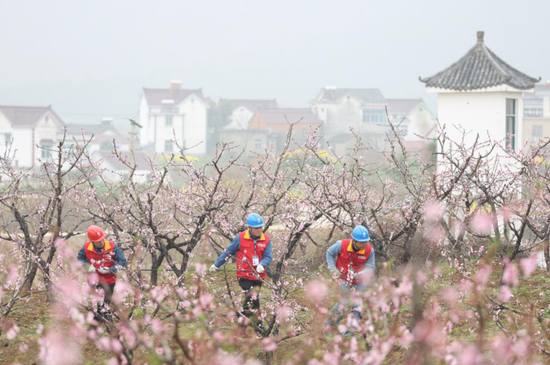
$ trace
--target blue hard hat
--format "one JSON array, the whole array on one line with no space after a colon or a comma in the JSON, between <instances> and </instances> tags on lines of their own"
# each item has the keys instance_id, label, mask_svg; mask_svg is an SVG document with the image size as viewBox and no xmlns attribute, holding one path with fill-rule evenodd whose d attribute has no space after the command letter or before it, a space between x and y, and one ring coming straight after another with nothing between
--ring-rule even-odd
<instances>
[{"instance_id":1,"label":"blue hard hat","mask_svg":"<svg viewBox=\"0 0 550 365\"><path fill-rule=\"evenodd\" d=\"M252 213L248 215L246 223L248 227L254 228L263 227L264 225L264 221L262 217L258 214L256 213Z\"/></svg>"},{"instance_id":2,"label":"blue hard hat","mask_svg":"<svg viewBox=\"0 0 550 365\"><path fill-rule=\"evenodd\" d=\"M364 226L360 225L357 225L353 230L352 234L352 238L356 241L361 242L365 242L370 241L370 238L368 230Z\"/></svg>"}]
</instances>

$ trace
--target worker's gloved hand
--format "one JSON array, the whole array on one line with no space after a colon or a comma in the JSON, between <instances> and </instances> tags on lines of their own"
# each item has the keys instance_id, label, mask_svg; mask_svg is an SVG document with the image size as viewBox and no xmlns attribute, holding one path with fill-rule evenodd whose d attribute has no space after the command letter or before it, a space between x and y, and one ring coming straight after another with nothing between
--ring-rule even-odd
<instances>
[{"instance_id":1,"label":"worker's gloved hand","mask_svg":"<svg viewBox=\"0 0 550 365\"><path fill-rule=\"evenodd\" d=\"M339 283L342 287L351 288L353 285L349 282L345 280L341 279L340 278Z\"/></svg>"},{"instance_id":2,"label":"worker's gloved hand","mask_svg":"<svg viewBox=\"0 0 550 365\"><path fill-rule=\"evenodd\" d=\"M257 273L261 273L260 274L264 272L265 270L265 269L261 264L259 265L258 265L256 269Z\"/></svg>"},{"instance_id":3,"label":"worker's gloved hand","mask_svg":"<svg viewBox=\"0 0 550 365\"><path fill-rule=\"evenodd\" d=\"M214 264L209 268L209 272L216 272L218 269L219 268L214 265L216 264Z\"/></svg>"},{"instance_id":4,"label":"worker's gloved hand","mask_svg":"<svg viewBox=\"0 0 550 365\"><path fill-rule=\"evenodd\" d=\"M96 269L94 265L92 264L90 264L88 268L88 272L96 272Z\"/></svg>"},{"instance_id":5,"label":"worker's gloved hand","mask_svg":"<svg viewBox=\"0 0 550 365\"><path fill-rule=\"evenodd\" d=\"M102 274L106 274L110 273L110 271L108 267L102 267L97 270L97 271Z\"/></svg>"}]
</instances>

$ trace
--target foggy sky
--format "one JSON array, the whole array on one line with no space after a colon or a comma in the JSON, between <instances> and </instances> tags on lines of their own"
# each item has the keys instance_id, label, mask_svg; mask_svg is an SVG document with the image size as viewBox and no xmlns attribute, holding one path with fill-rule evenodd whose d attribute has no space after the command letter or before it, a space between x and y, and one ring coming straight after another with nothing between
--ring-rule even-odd
<instances>
[{"instance_id":1,"label":"foggy sky","mask_svg":"<svg viewBox=\"0 0 550 365\"><path fill-rule=\"evenodd\" d=\"M181 79L184 88L202 88L205 95L214 98L276 98L283 106L306 107L324 85L363 88L379 88L387 98L408 98L423 97L434 109L436 97L425 93L423 84L418 81L418 76L430 76L459 59L476 43L476 30L484 30L486 45L512 66L534 77L550 78L550 48L548 44L550 1L448 1L440 0L418 1L261 1L135 1L44 1L0 0L0 105L52 105L65 121L99 120L103 116L121 117L136 113L142 87L167 87L171 79Z\"/></svg>"}]
</instances>

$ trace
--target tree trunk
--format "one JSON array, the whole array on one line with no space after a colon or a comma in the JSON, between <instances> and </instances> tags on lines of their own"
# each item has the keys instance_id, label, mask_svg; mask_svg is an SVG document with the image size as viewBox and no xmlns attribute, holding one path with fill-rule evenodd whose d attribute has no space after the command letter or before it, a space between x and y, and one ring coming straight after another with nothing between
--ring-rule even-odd
<instances>
[{"instance_id":1,"label":"tree trunk","mask_svg":"<svg viewBox=\"0 0 550 365\"><path fill-rule=\"evenodd\" d=\"M415 234L410 240L410 252L411 272L413 281L412 304L412 323L411 327L414 331L415 326L424 320L423 313L425 305L423 298L423 287L422 283L418 283L418 275L424 266L424 260L422 256L422 252L423 232L415 230ZM430 362L427 355L426 343L420 342L412 346L410 352L410 364L429 364Z\"/></svg>"},{"instance_id":2,"label":"tree trunk","mask_svg":"<svg viewBox=\"0 0 550 365\"><path fill-rule=\"evenodd\" d=\"M53 284L50 277L50 271L49 267L43 267L43 271L44 279L43 279L46 290L46 295L49 303L51 304L55 302L56 301L55 294L53 288Z\"/></svg>"},{"instance_id":3,"label":"tree trunk","mask_svg":"<svg viewBox=\"0 0 550 365\"><path fill-rule=\"evenodd\" d=\"M189 265L189 255L190 253L187 249L185 255L183 255L179 272L176 272L176 274L180 280L178 280L178 284L179 286L183 286L184 282L184 278L183 277L184 273L186 273L188 265Z\"/></svg>"},{"instance_id":4,"label":"tree trunk","mask_svg":"<svg viewBox=\"0 0 550 365\"><path fill-rule=\"evenodd\" d=\"M55 244L52 243L46 262L41 262L43 274L44 276L43 280L45 285L47 298L50 303L54 303L56 300L52 281L50 277L50 270L51 264L55 255L56 249Z\"/></svg>"},{"instance_id":5,"label":"tree trunk","mask_svg":"<svg viewBox=\"0 0 550 365\"><path fill-rule=\"evenodd\" d=\"M415 246L415 238L417 227L415 226L413 227L412 227L410 232L407 233L407 239L404 245L404 253L402 257L402 264L405 265L409 264L413 258L415 249L414 244Z\"/></svg>"},{"instance_id":6,"label":"tree trunk","mask_svg":"<svg viewBox=\"0 0 550 365\"><path fill-rule=\"evenodd\" d=\"M549 273L550 271L550 240L549 242L547 238L547 242L545 243L544 250L544 256L546 264L546 269Z\"/></svg>"},{"instance_id":7,"label":"tree trunk","mask_svg":"<svg viewBox=\"0 0 550 365\"><path fill-rule=\"evenodd\" d=\"M156 254L152 259L151 269L151 273L150 277L152 286L157 286L158 280L158 270L160 267L163 261L164 255L161 255L160 258L156 258Z\"/></svg>"},{"instance_id":8,"label":"tree trunk","mask_svg":"<svg viewBox=\"0 0 550 365\"><path fill-rule=\"evenodd\" d=\"M31 265L31 269L25 280L23 287L21 292L24 294L28 293L32 288L33 283L37 273L38 268L38 264L34 262L30 262L29 265Z\"/></svg>"}]
</instances>

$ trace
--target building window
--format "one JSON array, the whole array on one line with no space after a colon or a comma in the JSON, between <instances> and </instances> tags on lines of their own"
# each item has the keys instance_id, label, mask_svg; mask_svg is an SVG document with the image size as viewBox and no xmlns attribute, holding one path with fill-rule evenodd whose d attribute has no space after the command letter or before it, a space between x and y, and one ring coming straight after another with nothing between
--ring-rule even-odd
<instances>
[{"instance_id":1,"label":"building window","mask_svg":"<svg viewBox=\"0 0 550 365\"><path fill-rule=\"evenodd\" d=\"M172 140L166 140L164 146L164 152L167 153L173 153L173 144Z\"/></svg>"},{"instance_id":2,"label":"building window","mask_svg":"<svg viewBox=\"0 0 550 365\"><path fill-rule=\"evenodd\" d=\"M516 130L516 99L506 99L506 148L512 151L515 150Z\"/></svg>"},{"instance_id":3,"label":"building window","mask_svg":"<svg viewBox=\"0 0 550 365\"><path fill-rule=\"evenodd\" d=\"M276 149L276 138L269 138L268 144L268 148L269 152L275 153Z\"/></svg>"},{"instance_id":4,"label":"building window","mask_svg":"<svg viewBox=\"0 0 550 365\"><path fill-rule=\"evenodd\" d=\"M368 123L383 123L387 121L386 116L385 110L384 109L376 108L367 108L363 109L363 122Z\"/></svg>"},{"instance_id":5,"label":"building window","mask_svg":"<svg viewBox=\"0 0 550 365\"><path fill-rule=\"evenodd\" d=\"M538 143L539 140L543 138L543 126L541 125L533 125L532 128L531 135L531 139L532 143Z\"/></svg>"},{"instance_id":6,"label":"building window","mask_svg":"<svg viewBox=\"0 0 550 365\"><path fill-rule=\"evenodd\" d=\"M261 152L262 150L262 140L260 139L256 139L255 142L255 151L257 152Z\"/></svg>"},{"instance_id":7,"label":"building window","mask_svg":"<svg viewBox=\"0 0 550 365\"><path fill-rule=\"evenodd\" d=\"M172 127L173 125L173 117L170 115L166 115L165 118L165 126L168 127Z\"/></svg>"},{"instance_id":8,"label":"building window","mask_svg":"<svg viewBox=\"0 0 550 365\"><path fill-rule=\"evenodd\" d=\"M524 112L524 116L529 117L541 117L543 116L543 112L542 108L526 108Z\"/></svg>"},{"instance_id":9,"label":"building window","mask_svg":"<svg viewBox=\"0 0 550 365\"><path fill-rule=\"evenodd\" d=\"M41 160L44 161L48 160L50 159L52 155L51 151L53 147L53 145L48 143L43 143L40 145L41 151Z\"/></svg>"}]
</instances>

